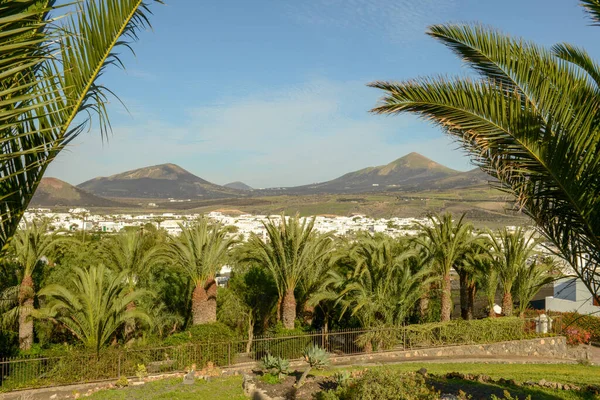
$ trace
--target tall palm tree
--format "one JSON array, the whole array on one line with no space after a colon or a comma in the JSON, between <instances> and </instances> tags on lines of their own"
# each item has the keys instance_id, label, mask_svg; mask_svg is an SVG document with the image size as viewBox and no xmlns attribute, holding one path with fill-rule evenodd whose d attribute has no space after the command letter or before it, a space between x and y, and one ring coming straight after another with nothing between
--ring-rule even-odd
<instances>
[{"instance_id":1,"label":"tall palm tree","mask_svg":"<svg viewBox=\"0 0 600 400\"><path fill-rule=\"evenodd\" d=\"M463 222L464 214L455 224L450 213L440 215L429 215L429 224L420 224L421 232L421 236L416 241L427 250L429 260L433 268L436 272L441 280L441 321L449 321L451 316L452 307L451 292L451 270L459 265L470 250L471 243L473 242L472 225Z\"/></svg>"},{"instance_id":2,"label":"tall palm tree","mask_svg":"<svg viewBox=\"0 0 600 400\"><path fill-rule=\"evenodd\" d=\"M160 243L157 236L151 232L145 233L141 230L133 230L129 231L125 231L109 237L102 241L99 247L99 255L104 265L115 271L125 273L127 287L130 292L134 291L140 280L144 278L149 274L150 270L159 260L157 256L160 249ZM135 328L135 321L129 321L126 326L126 334L132 333ZM135 308L135 302L128 305L129 309Z\"/></svg>"},{"instance_id":3,"label":"tall palm tree","mask_svg":"<svg viewBox=\"0 0 600 400\"><path fill-rule=\"evenodd\" d=\"M41 290L39 294L48 298L47 305L41 309L37 316L59 322L87 347L99 353L101 347L106 344L126 321L135 318L143 319L151 323L147 314L139 308L128 310L128 305L149 292L139 289L131 292L125 283L126 272L114 273L101 265L87 270L75 268L75 275L72 279L73 290L57 284L48 285Z\"/></svg>"},{"instance_id":4,"label":"tall palm tree","mask_svg":"<svg viewBox=\"0 0 600 400\"><path fill-rule=\"evenodd\" d=\"M514 231L504 228L499 230L495 235L490 232L491 238L493 262L494 268L497 270L503 293L502 302L503 313L507 316L511 316L513 312L513 287L516 283L519 272L527 268L527 264L531 262L533 257L537 254L535 248L540 242L534 238L535 233L526 234L523 228L518 228Z\"/></svg>"},{"instance_id":5,"label":"tall palm tree","mask_svg":"<svg viewBox=\"0 0 600 400\"><path fill-rule=\"evenodd\" d=\"M296 316L296 300L294 292L306 274L334 252L333 241L330 234L319 234L314 228L315 218L301 220L300 216L286 217L283 213L278 221L270 219L263 224L267 234L267 240L263 241L258 235L252 234L248 240L247 251L244 257L245 261L254 261L266 267L271 273L278 289L279 297L278 307L281 311L284 329L293 329Z\"/></svg>"},{"instance_id":6,"label":"tall palm tree","mask_svg":"<svg viewBox=\"0 0 600 400\"><path fill-rule=\"evenodd\" d=\"M564 259L568 261L596 299L600 299L600 68L585 50L569 44L559 44L549 49L480 25L449 24L430 26L428 34L447 46L480 75L480 79L435 77L415 79L403 82L374 82L370 86L384 90L385 96L373 112L391 114L411 112L433 121L470 153L473 162L499 181L501 188L514 195L518 206L535 221L541 232L553 242ZM580 0L596 24L600 24L600 0Z\"/></svg>"},{"instance_id":7,"label":"tall palm tree","mask_svg":"<svg viewBox=\"0 0 600 400\"><path fill-rule=\"evenodd\" d=\"M216 322L217 314L217 287L215 279L216 275L226 263L229 255L229 250L237 242L232 238L228 237L226 228L219 224L211 224L207 217L202 216L191 225L187 227L179 224L182 231L179 236L170 238L168 242L164 253L165 259L169 261L190 279L194 288L192 294L192 321L194 325Z\"/></svg>"},{"instance_id":8,"label":"tall palm tree","mask_svg":"<svg viewBox=\"0 0 600 400\"><path fill-rule=\"evenodd\" d=\"M30 316L34 310L36 291L33 277L35 272L45 264L55 247L61 242L67 241L67 239L58 237L48 231L48 223L44 221L33 221L24 223L22 228L17 230L13 239L8 253L13 259L19 270L18 273L20 280L18 287L8 287L0 296L3 300L2 305L5 313L3 317L11 321L18 320L19 334L19 341L21 350L29 350L33 344L34 334L33 320Z\"/></svg>"},{"instance_id":9,"label":"tall palm tree","mask_svg":"<svg viewBox=\"0 0 600 400\"><path fill-rule=\"evenodd\" d=\"M342 305L342 314L348 311L359 319L364 327L400 325L416 303L420 299L427 271L423 270L416 273L412 270L408 260L416 254L406 246L387 236L366 234L359 236L350 256L354 261L354 269L339 296L339 300Z\"/></svg>"},{"instance_id":10,"label":"tall palm tree","mask_svg":"<svg viewBox=\"0 0 600 400\"><path fill-rule=\"evenodd\" d=\"M148 25L148 4L142 0L92 0L78 1L65 9L66 15L59 15L62 6L56 6L54 0L25 0L21 1L5 1L0 4L0 95L0 201L0 251L6 250L6 244L13 235L48 165L70 141L85 130L94 113L98 118L98 125L104 137L110 128L106 106L108 90L97 81L110 64L122 64L115 49L121 46L128 47L137 37L137 32Z\"/></svg>"}]
</instances>

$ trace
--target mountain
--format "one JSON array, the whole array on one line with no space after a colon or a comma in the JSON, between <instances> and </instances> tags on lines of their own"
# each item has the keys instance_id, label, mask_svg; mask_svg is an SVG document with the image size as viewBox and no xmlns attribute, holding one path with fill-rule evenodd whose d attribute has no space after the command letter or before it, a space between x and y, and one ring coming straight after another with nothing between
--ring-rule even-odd
<instances>
[{"instance_id":1,"label":"mountain","mask_svg":"<svg viewBox=\"0 0 600 400\"><path fill-rule=\"evenodd\" d=\"M382 191L403 189L428 188L435 186L434 182L460 175L461 172L451 169L433 161L428 158L414 152L385 165L365 168L357 171L351 172L330 181L315 184L289 188L284 190L289 193L350 193Z\"/></svg>"},{"instance_id":2,"label":"mountain","mask_svg":"<svg viewBox=\"0 0 600 400\"><path fill-rule=\"evenodd\" d=\"M249 186L244 183L239 181L235 181L235 182L228 183L222 186L229 188L239 190L253 190L253 188Z\"/></svg>"},{"instance_id":3,"label":"mountain","mask_svg":"<svg viewBox=\"0 0 600 400\"><path fill-rule=\"evenodd\" d=\"M81 207L112 207L123 206L120 203L94 195L56 178L43 178L40 183L31 201L30 205L36 207L51 207L58 206Z\"/></svg>"},{"instance_id":4,"label":"mountain","mask_svg":"<svg viewBox=\"0 0 600 400\"><path fill-rule=\"evenodd\" d=\"M107 177L100 177L81 183L78 187L99 196L123 198L138 198L165 199L169 198L180 199L210 199L230 197L236 197L243 194L239 191L214 184L194 175L182 168L174 164L162 164L129 171Z\"/></svg>"}]
</instances>

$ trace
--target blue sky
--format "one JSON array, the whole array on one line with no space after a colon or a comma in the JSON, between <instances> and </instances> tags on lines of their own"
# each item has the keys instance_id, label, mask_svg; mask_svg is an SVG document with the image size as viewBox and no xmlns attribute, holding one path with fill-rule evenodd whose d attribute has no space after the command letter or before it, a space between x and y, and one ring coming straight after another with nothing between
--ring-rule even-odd
<instances>
[{"instance_id":1,"label":"blue sky","mask_svg":"<svg viewBox=\"0 0 600 400\"><path fill-rule=\"evenodd\" d=\"M131 169L168 162L175 163L201 177L220 185L238 179L254 187L296 185L328 180L353 170L387 163L414 150L455 169L464 170L471 168L467 158L437 129L411 115L386 117L369 114L381 93L364 85L372 80L403 80L425 75L463 75L471 73L444 46L424 34L428 25L446 22L480 22L546 45L566 41L583 46L598 59L600 28L593 28L576 0L302 0L222 0L216 1L168 0L166 5L153 5L153 31L142 32L139 42L134 44L135 56L123 53L126 70L110 69L100 81L119 95L129 112L115 100L110 105L113 134L104 144L94 126L70 145L51 165L47 174L77 184L97 176L105 176Z\"/></svg>"}]
</instances>

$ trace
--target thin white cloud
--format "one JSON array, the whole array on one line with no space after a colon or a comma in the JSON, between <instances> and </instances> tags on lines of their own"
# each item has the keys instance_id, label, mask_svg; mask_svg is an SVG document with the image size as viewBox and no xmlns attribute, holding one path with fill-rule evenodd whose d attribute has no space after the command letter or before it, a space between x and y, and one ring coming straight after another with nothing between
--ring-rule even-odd
<instances>
[{"instance_id":1,"label":"thin white cloud","mask_svg":"<svg viewBox=\"0 0 600 400\"><path fill-rule=\"evenodd\" d=\"M222 184L239 179L254 187L264 187L298 185L331 179L350 171L373 165L385 164L412 151L416 151L452 167L464 169L467 165L464 158L439 131L411 116L383 117L369 114L367 110L375 104L378 93L364 86L363 82L338 82L319 80L302 85L267 91L240 99L218 99L215 105L191 108L187 112L189 118L179 123L157 119L149 115L137 116L131 124L114 126L114 134L108 145L101 146L99 139L85 135L51 166L50 174L76 183L100 175L108 175L139 167L168 162L176 163L205 179Z\"/></svg>"},{"instance_id":2,"label":"thin white cloud","mask_svg":"<svg viewBox=\"0 0 600 400\"><path fill-rule=\"evenodd\" d=\"M422 38L426 26L436 19L443 19L444 15L454 7L454 0L317 0L312 1L291 1L287 4L289 15L300 23L328 26L343 29L358 29L367 34L381 36L382 32L389 39L396 42L407 42L417 38Z\"/></svg>"}]
</instances>

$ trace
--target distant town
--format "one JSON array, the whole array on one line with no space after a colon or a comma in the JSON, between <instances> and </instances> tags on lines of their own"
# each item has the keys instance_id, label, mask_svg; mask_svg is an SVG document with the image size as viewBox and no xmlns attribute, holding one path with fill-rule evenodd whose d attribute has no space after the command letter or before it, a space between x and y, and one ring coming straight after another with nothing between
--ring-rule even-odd
<instances>
[{"instance_id":1,"label":"distant town","mask_svg":"<svg viewBox=\"0 0 600 400\"><path fill-rule=\"evenodd\" d=\"M186 226L198 218L200 214L153 213L136 215L128 214L95 214L85 208L73 208L65 212L54 212L48 208L32 208L25 213L23 221L29 221L39 219L48 219L52 228L56 230L71 231L102 232L118 232L127 227L141 227L147 224L166 230L169 234L176 235L181 232L181 226ZM320 232L332 232L341 236L360 231L379 232L395 237L418 234L419 224L428 224L428 218L372 218L362 215L351 216L315 216L315 228ZM275 220L279 219L281 215L260 215L242 214L233 216L218 212L211 212L205 215L219 223L237 228L236 233L246 240L252 232L264 238L265 231L263 223L270 219Z\"/></svg>"}]
</instances>

